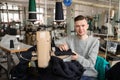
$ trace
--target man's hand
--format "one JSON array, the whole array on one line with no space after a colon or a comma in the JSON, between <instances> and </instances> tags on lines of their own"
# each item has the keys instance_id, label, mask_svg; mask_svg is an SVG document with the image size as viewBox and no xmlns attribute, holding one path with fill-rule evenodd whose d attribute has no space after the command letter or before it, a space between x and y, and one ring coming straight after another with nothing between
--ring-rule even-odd
<instances>
[{"instance_id":1,"label":"man's hand","mask_svg":"<svg viewBox=\"0 0 120 80\"><path fill-rule=\"evenodd\" d=\"M65 44L62 44L58 46L61 51L67 51L69 48L67 44L68 43L63 43Z\"/></svg>"},{"instance_id":2,"label":"man's hand","mask_svg":"<svg viewBox=\"0 0 120 80\"><path fill-rule=\"evenodd\" d=\"M76 52L73 51L73 53L76 55L72 55L71 58L73 60L77 60L79 56Z\"/></svg>"}]
</instances>

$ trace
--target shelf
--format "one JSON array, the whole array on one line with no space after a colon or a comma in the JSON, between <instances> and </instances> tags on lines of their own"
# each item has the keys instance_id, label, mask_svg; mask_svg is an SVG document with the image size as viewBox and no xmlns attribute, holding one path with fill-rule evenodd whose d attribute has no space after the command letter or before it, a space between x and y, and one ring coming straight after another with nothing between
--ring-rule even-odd
<instances>
[{"instance_id":1,"label":"shelf","mask_svg":"<svg viewBox=\"0 0 120 80\"><path fill-rule=\"evenodd\" d=\"M22 22L0 22L0 24L9 24L13 23L20 24Z\"/></svg>"}]
</instances>

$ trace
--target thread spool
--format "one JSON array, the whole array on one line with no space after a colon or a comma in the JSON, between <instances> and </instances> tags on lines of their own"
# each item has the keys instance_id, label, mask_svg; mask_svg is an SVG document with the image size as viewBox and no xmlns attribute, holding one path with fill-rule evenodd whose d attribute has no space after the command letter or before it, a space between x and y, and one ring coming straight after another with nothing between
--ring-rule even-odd
<instances>
[{"instance_id":1,"label":"thread spool","mask_svg":"<svg viewBox=\"0 0 120 80\"><path fill-rule=\"evenodd\" d=\"M112 8L112 10L110 10L110 18L113 19L114 17L115 12Z\"/></svg>"},{"instance_id":2,"label":"thread spool","mask_svg":"<svg viewBox=\"0 0 120 80\"><path fill-rule=\"evenodd\" d=\"M14 48L14 44L13 40L10 40L10 48Z\"/></svg>"},{"instance_id":3,"label":"thread spool","mask_svg":"<svg viewBox=\"0 0 120 80\"><path fill-rule=\"evenodd\" d=\"M28 20L32 22L36 21L37 20L36 11L36 4L35 0L29 0L29 10L28 14L29 12Z\"/></svg>"},{"instance_id":4,"label":"thread spool","mask_svg":"<svg viewBox=\"0 0 120 80\"><path fill-rule=\"evenodd\" d=\"M55 11L55 18L56 22L63 21L64 21L64 17L63 12L62 2L56 2Z\"/></svg>"}]
</instances>

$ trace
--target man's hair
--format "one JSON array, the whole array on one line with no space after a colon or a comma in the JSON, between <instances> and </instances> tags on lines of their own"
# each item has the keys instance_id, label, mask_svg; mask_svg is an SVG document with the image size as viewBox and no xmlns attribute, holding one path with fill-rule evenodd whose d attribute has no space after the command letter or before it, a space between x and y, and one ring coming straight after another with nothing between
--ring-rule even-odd
<instances>
[{"instance_id":1,"label":"man's hair","mask_svg":"<svg viewBox=\"0 0 120 80\"><path fill-rule=\"evenodd\" d=\"M85 19L86 20L88 19L86 17L82 15L79 15L74 18L74 22Z\"/></svg>"}]
</instances>

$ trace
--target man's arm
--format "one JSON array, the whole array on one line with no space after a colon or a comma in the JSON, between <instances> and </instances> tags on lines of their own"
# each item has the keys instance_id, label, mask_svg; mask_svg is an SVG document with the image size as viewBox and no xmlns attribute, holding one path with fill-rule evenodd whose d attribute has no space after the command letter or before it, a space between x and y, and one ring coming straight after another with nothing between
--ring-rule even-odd
<instances>
[{"instance_id":1,"label":"man's arm","mask_svg":"<svg viewBox=\"0 0 120 80\"><path fill-rule=\"evenodd\" d=\"M86 58L76 53L78 55L73 55L72 58L74 60L78 60L76 61L80 62L80 64L81 64L85 67L93 67L95 64L98 53L99 49L99 40L96 40L92 46L91 47L88 53L88 57Z\"/></svg>"}]
</instances>

